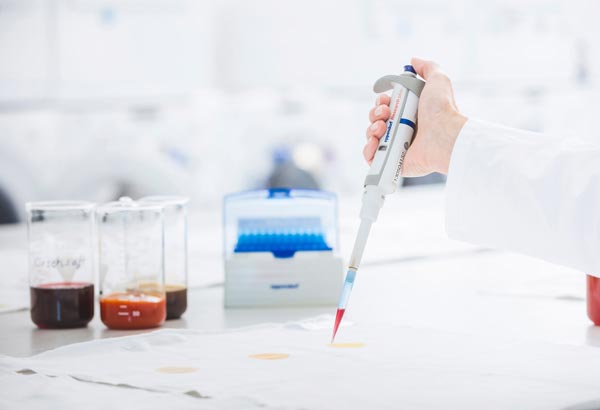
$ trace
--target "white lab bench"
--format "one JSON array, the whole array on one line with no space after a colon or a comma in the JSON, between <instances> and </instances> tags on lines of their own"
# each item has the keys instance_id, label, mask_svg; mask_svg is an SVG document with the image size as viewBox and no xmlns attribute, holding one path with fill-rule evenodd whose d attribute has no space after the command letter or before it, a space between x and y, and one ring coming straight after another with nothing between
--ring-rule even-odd
<instances>
[{"instance_id":1,"label":"white lab bench","mask_svg":"<svg viewBox=\"0 0 600 410\"><path fill-rule=\"evenodd\" d=\"M373 228L364 263L359 272L347 315L350 321L400 325L408 329L429 329L456 334L466 339L484 336L490 340L512 338L518 343L534 344L545 351L570 346L588 359L575 363L556 363L567 372L590 373L590 381L585 394L579 395L577 389L565 390L565 396L552 407L544 395L532 394L523 399L523 392L515 391L511 402L511 391L498 386L487 392L489 403L473 403L473 408L503 408L494 405L495 395L501 395L503 406L513 402L512 408L566 408L600 398L600 380L596 366L600 352L600 328L593 326L586 316L584 274L515 254L478 248L448 241L443 234L443 191L439 188L415 188L388 200L380 221ZM204 252L203 260L191 264L191 276L209 275L206 269L213 269L211 280L190 282L206 285L190 289L188 310L182 319L166 322L166 327L212 330L227 329L268 322L284 322L309 318L322 314L334 314L335 307L251 309L224 309L219 250L198 249L210 243L217 247L218 225L208 226L215 216L198 214L192 226L192 262L198 258L198 252ZM98 312L88 328L69 330L39 330L30 322L28 310L0 314L0 355L27 356L72 343L136 333L108 330L101 323ZM342 203L342 248L346 256L351 244L358 204L353 199L351 204ZM24 227L0 228L0 249L24 246ZM433 393L429 399L427 408L455 408L452 402L439 402ZM3 263L3 275L11 275L11 267ZM551 375L560 385L561 372ZM402 408L402 397L396 397L398 408ZM201 239L203 232L213 238ZM457 404L466 402L463 397Z\"/></svg>"}]
</instances>

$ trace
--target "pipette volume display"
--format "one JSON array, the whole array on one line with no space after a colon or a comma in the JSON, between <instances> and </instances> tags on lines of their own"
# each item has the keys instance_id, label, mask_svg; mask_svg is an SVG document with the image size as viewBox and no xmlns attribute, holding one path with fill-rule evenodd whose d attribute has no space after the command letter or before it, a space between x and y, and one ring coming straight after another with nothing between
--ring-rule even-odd
<instances>
[{"instance_id":1,"label":"pipette volume display","mask_svg":"<svg viewBox=\"0 0 600 410\"><path fill-rule=\"evenodd\" d=\"M414 68L408 64L401 75L388 75L381 78L374 84L374 92L379 93L392 90L390 102L391 114L387 122L387 131L381 138L370 168L365 179L360 216L361 221L352 252L348 270L338 305L332 338L333 343L346 309L369 234L372 223L376 221L386 195L394 193L401 182L401 172L404 159L414 135L416 127L418 102L420 94L425 85L424 81L416 76Z\"/></svg>"}]
</instances>

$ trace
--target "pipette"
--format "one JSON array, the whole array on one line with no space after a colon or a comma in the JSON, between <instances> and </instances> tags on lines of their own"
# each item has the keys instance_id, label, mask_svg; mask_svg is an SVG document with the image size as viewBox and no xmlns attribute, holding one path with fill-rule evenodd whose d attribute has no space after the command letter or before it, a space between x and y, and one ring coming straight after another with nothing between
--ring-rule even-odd
<instances>
[{"instance_id":1,"label":"pipette","mask_svg":"<svg viewBox=\"0 0 600 410\"><path fill-rule=\"evenodd\" d=\"M406 154L416 130L417 111L420 94L425 85L424 81L417 77L414 68L410 65L405 65L403 74L397 75L388 75L381 78L375 83L373 88L376 93L381 93L393 89L390 101L391 115L386 124L387 128L386 133L381 138L369 171L365 179L360 216L361 221L353 248L336 315L332 338L333 343L340 324L345 312L372 225L376 220L384 201L385 196L395 192L401 180L401 169Z\"/></svg>"}]
</instances>

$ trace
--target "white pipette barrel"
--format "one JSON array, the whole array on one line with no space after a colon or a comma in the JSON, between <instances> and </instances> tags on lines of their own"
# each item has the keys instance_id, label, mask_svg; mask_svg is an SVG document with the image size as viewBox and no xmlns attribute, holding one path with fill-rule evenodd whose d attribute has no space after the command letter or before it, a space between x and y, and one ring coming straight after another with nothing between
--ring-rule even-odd
<instances>
[{"instance_id":1,"label":"white pipette barrel","mask_svg":"<svg viewBox=\"0 0 600 410\"><path fill-rule=\"evenodd\" d=\"M401 171L405 156L416 131L417 111L420 94L425 85L424 81L417 77L413 66L407 65L401 75L389 75L381 78L374 84L374 91L378 93L393 90L390 101L391 114L386 124L386 133L380 139L379 144L364 184L364 190L360 214L361 222L355 241L350 260L348 271L344 283L338 306L332 339L333 342L348 303L356 274L362 258L372 224L376 221L386 195L395 192L401 182Z\"/></svg>"}]
</instances>

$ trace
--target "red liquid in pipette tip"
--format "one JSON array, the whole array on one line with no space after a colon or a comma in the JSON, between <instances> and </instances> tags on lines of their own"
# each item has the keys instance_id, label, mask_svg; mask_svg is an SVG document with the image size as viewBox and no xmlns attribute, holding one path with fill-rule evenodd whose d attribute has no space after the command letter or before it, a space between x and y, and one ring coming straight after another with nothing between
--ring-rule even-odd
<instances>
[{"instance_id":1,"label":"red liquid in pipette tip","mask_svg":"<svg viewBox=\"0 0 600 410\"><path fill-rule=\"evenodd\" d=\"M336 313L335 323L334 326L332 338L331 343L333 343L340 324L345 312L345 309L338 309Z\"/></svg>"}]
</instances>

